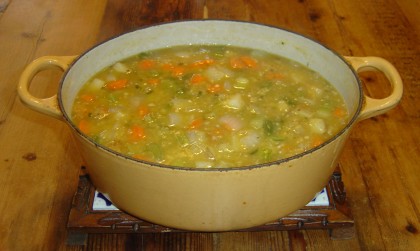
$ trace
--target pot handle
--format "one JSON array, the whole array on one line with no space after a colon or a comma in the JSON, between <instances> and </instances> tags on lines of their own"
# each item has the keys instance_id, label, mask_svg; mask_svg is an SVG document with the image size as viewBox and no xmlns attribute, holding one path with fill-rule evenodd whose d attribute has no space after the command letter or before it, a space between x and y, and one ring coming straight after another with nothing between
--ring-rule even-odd
<instances>
[{"instance_id":1,"label":"pot handle","mask_svg":"<svg viewBox=\"0 0 420 251\"><path fill-rule=\"evenodd\" d=\"M47 98L38 98L32 95L29 91L30 84L34 76L39 72L46 69L54 67L58 67L64 71L68 69L69 65L73 62L76 56L45 56L34 60L30 64L26 66L20 77L17 89L20 98L22 102L30 108L36 111L40 112L58 119L63 119L63 115L60 109L58 104L57 95Z\"/></svg>"},{"instance_id":2,"label":"pot handle","mask_svg":"<svg viewBox=\"0 0 420 251\"><path fill-rule=\"evenodd\" d=\"M384 98L380 99L375 99L364 95L364 105L360 114L359 113L358 121L382 114L388 111L393 108L398 104L402 97L403 91L403 86L401 78L398 72L394 66L388 61L382 58L378 57L345 57L348 62L352 65L356 72L373 71L381 71L386 77L389 81L392 87L392 91L390 95Z\"/></svg>"}]
</instances>

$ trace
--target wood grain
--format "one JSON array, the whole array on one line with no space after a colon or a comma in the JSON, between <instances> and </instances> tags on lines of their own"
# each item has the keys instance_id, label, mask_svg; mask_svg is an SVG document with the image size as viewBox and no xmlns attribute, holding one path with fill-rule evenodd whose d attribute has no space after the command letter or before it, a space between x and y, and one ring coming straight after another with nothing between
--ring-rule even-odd
<instances>
[{"instance_id":1,"label":"wood grain","mask_svg":"<svg viewBox=\"0 0 420 251\"><path fill-rule=\"evenodd\" d=\"M117 1L113 0L108 2L104 15L102 24L102 28L99 35L98 40L102 41L119 34L140 28L145 26L177 20L199 19L203 17L204 5L204 0L193 1L181 0L177 1L157 0L148 0L141 3L135 0L123 0Z\"/></svg>"},{"instance_id":2,"label":"wood grain","mask_svg":"<svg viewBox=\"0 0 420 251\"><path fill-rule=\"evenodd\" d=\"M76 179L80 160L70 138L69 131L63 123L29 110L20 103L16 95L16 85L23 67L38 56L45 55L71 55L79 53L95 42L97 30L102 16L94 12L103 8L100 1L79 2L55 1L22 1L16 0L10 2L0 21L1 42L0 51L0 71L3 78L0 87L1 96L0 101L0 134L1 140L0 167L0 212L0 250L55 250L66 238L65 224L72 196L77 185ZM56 92L58 84L57 74L49 73L38 77L33 83L31 89L35 95L44 96Z\"/></svg>"},{"instance_id":3,"label":"wood grain","mask_svg":"<svg viewBox=\"0 0 420 251\"><path fill-rule=\"evenodd\" d=\"M0 0L0 135L0 250L416 250L420 245L420 154L419 147L420 89L420 26L420 1L410 0L366 0L342 1L338 0L316 1L305 0L269 1L243 0L218 1L214 0L147 0L143 1L127 0L58 1L48 0ZM396 66L404 82L404 95L400 105L386 114L357 123L340 158L348 200L356 223L356 236L349 240L332 240L325 230L206 233L124 234L90 234L85 246L66 246L67 231L66 224L72 198L77 186L79 168L82 162L72 141L69 130L64 123L29 110L17 98L16 85L23 69L31 60L44 55L75 55L81 53L96 43L130 30L166 21L202 18L206 7L209 18L244 20L276 26L297 32L320 42L344 55L353 56L377 56L385 58ZM52 70L38 74L32 83L31 92L41 98L54 95L61 72ZM367 94L374 97L382 97L390 91L382 74L364 72L361 76Z\"/></svg>"}]
</instances>

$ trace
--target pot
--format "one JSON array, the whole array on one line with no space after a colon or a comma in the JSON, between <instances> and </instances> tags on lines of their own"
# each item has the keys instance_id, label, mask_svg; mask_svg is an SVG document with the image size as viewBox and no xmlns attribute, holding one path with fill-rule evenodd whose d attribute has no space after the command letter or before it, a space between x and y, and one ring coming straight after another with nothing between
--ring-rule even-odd
<instances>
[{"instance_id":1,"label":"pot","mask_svg":"<svg viewBox=\"0 0 420 251\"><path fill-rule=\"evenodd\" d=\"M374 57L343 57L322 45L301 35L274 27L247 22L212 20L197 20L168 23L148 27L133 31L111 39L92 48L80 56L62 57L47 56L37 59L28 65L22 74L19 82L18 91L21 100L31 108L66 122L72 131L78 147L87 165L87 169L92 182L99 191L107 195L118 208L144 220L170 227L198 231L224 231L242 229L266 223L287 215L304 206L326 185L334 169L345 142L354 124L358 121L384 113L397 105L402 95L402 81L396 69L385 59ZM343 97L350 115L349 122L338 134L320 146L292 157L265 164L227 169L188 169L172 166L167 166L131 158L105 148L86 137L72 122L70 117L73 101L80 87L92 76L103 68L120 60L144 51L185 44L226 44L264 50L296 61L316 71L333 84ZM38 98L31 95L28 90L32 78L40 71L50 67L60 67L65 73L59 84L58 94L48 98ZM357 73L366 70L379 70L385 74L392 86L392 93L384 99L374 99L364 95Z\"/></svg>"}]
</instances>

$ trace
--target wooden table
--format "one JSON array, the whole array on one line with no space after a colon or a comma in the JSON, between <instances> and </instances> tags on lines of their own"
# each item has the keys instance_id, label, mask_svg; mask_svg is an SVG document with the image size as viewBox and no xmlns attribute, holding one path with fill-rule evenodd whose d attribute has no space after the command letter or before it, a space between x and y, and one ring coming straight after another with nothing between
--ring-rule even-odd
<instances>
[{"instance_id":1,"label":"wooden table","mask_svg":"<svg viewBox=\"0 0 420 251\"><path fill-rule=\"evenodd\" d=\"M206 0L150 0L146 1L112 0L77 0L67 1L45 0L0 0L0 231L0 250L211 250L418 250L420 246L420 155L419 147L420 127L420 2L415 0L393 0L375 1L371 0L287 1L228 0L224 1ZM255 21L295 31L317 40L344 55L365 56L379 56L387 59L396 66L403 79L405 91L400 105L386 114L360 122L351 134L340 160L349 203L354 217L356 233L354 238L347 240L332 240L324 230L271 231L259 232L132 234L90 234L86 246L66 246L68 231L66 226L72 199L77 189L80 166L82 162L72 141L69 129L64 123L33 111L22 105L17 96L16 85L23 69L31 60L44 55L78 55L95 44L117 34L150 24L181 19L199 19L204 17ZM36 75L31 93L40 97L48 97L55 93L61 72L57 70L49 70ZM361 75L369 95L379 97L386 95L389 90L382 75L370 73Z\"/></svg>"}]
</instances>

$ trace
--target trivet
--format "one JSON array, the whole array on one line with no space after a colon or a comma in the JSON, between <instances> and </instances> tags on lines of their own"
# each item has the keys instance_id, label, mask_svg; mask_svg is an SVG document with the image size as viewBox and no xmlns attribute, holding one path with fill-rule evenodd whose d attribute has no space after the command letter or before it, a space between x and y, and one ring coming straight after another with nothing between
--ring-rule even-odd
<instances>
[{"instance_id":1,"label":"trivet","mask_svg":"<svg viewBox=\"0 0 420 251\"><path fill-rule=\"evenodd\" d=\"M82 167L82 172L79 178L79 183L77 192L74 197L67 226L70 232L68 244L80 244L86 240L88 233L152 233L175 232L189 232L185 230L175 229L159 225L144 221L119 210L97 192L89 179L84 167ZM248 231L272 231L293 230L316 229L325 229L329 231L331 238L336 239L346 239L354 237L354 222L346 200L346 194L339 166L337 166L327 186L320 192L316 198L303 208L287 216L266 224L246 229L238 230L239 232Z\"/></svg>"}]
</instances>

